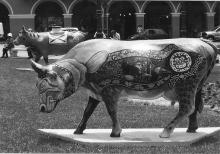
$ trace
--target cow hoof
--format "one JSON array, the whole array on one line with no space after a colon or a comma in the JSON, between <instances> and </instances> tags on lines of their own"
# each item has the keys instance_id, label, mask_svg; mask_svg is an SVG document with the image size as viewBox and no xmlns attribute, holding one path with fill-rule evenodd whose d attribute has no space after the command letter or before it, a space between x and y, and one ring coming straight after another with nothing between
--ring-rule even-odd
<instances>
[{"instance_id":1,"label":"cow hoof","mask_svg":"<svg viewBox=\"0 0 220 154\"><path fill-rule=\"evenodd\" d=\"M190 129L188 128L186 132L189 133L196 133L196 129Z\"/></svg>"},{"instance_id":2,"label":"cow hoof","mask_svg":"<svg viewBox=\"0 0 220 154\"><path fill-rule=\"evenodd\" d=\"M111 137L120 137L120 133L118 134L111 133L110 136Z\"/></svg>"},{"instance_id":3,"label":"cow hoof","mask_svg":"<svg viewBox=\"0 0 220 154\"><path fill-rule=\"evenodd\" d=\"M159 134L159 137L162 138L169 138L171 133L166 130L163 130L163 132Z\"/></svg>"},{"instance_id":4,"label":"cow hoof","mask_svg":"<svg viewBox=\"0 0 220 154\"><path fill-rule=\"evenodd\" d=\"M77 130L73 132L75 133L73 134L83 134L83 131L79 130Z\"/></svg>"},{"instance_id":5,"label":"cow hoof","mask_svg":"<svg viewBox=\"0 0 220 154\"><path fill-rule=\"evenodd\" d=\"M196 133L197 128L198 130L198 125L192 125L189 127L188 128L186 132L191 133Z\"/></svg>"}]
</instances>

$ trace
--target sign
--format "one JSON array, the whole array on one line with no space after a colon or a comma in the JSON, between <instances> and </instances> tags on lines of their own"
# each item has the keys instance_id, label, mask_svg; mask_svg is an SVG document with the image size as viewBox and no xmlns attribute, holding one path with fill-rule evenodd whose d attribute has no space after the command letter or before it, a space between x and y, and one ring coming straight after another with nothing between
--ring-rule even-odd
<instances>
[{"instance_id":1,"label":"sign","mask_svg":"<svg viewBox=\"0 0 220 154\"><path fill-rule=\"evenodd\" d=\"M62 32L58 33L54 33L52 32L50 33L51 32L48 33L49 37L49 44L67 44L67 32L60 31Z\"/></svg>"},{"instance_id":2,"label":"sign","mask_svg":"<svg viewBox=\"0 0 220 154\"><path fill-rule=\"evenodd\" d=\"M0 38L2 38L4 34L3 25L0 21Z\"/></svg>"}]
</instances>

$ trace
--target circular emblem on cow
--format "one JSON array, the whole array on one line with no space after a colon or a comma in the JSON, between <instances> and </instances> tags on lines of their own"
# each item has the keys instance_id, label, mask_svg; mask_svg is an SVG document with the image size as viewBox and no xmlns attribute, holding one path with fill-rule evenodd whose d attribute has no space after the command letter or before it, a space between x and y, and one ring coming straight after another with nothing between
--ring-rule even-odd
<instances>
[{"instance_id":1,"label":"circular emblem on cow","mask_svg":"<svg viewBox=\"0 0 220 154\"><path fill-rule=\"evenodd\" d=\"M190 67L192 63L191 57L186 53L184 52L177 52L173 54L170 59L170 65L172 69L176 72L184 72L190 69Z\"/></svg>"}]
</instances>

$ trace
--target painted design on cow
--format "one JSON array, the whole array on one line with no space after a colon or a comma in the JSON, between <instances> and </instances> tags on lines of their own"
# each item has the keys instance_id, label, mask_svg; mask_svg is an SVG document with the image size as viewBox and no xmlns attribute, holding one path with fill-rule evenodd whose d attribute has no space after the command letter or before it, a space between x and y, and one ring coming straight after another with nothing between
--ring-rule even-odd
<instances>
[{"instance_id":1,"label":"painted design on cow","mask_svg":"<svg viewBox=\"0 0 220 154\"><path fill-rule=\"evenodd\" d=\"M189 53L181 52L177 52L171 56L170 61L170 65L173 70L177 72L184 72L190 69L190 67L192 63L191 57L187 54Z\"/></svg>"},{"instance_id":2,"label":"painted design on cow","mask_svg":"<svg viewBox=\"0 0 220 154\"><path fill-rule=\"evenodd\" d=\"M66 53L73 47L80 42L84 41L88 38L87 37L88 34L80 31L68 32L62 32L65 33L67 35L66 38L66 43L61 43L63 44L57 43L50 44L49 41L50 41L50 37L49 39L50 33L48 32L28 32L24 26L15 40L14 39L14 44L17 45L24 45L27 47L32 47L35 57L35 62L38 62L42 56L43 56L45 63L48 64L48 55L61 55ZM57 38L60 39L59 35L58 34Z\"/></svg>"},{"instance_id":3,"label":"painted design on cow","mask_svg":"<svg viewBox=\"0 0 220 154\"><path fill-rule=\"evenodd\" d=\"M164 127L163 131L159 136L163 138L170 137L174 129L181 120L188 117L189 121L187 132L195 132L198 127L197 120L197 112L201 113L203 108L201 93L202 86L213 68L216 61L217 49L211 43L198 39L182 39L151 40L131 41L122 41L101 39L97 40L91 40L80 43L73 48L61 59L54 63L47 66L43 66L32 61L32 67L38 74L39 80L37 83L40 95L40 110L44 112L52 112L60 101L69 96L82 86L91 91L90 97L82 119L74 134L82 134L86 127L87 121L99 103L103 101L106 106L113 123L112 128L111 137L119 137L122 130L117 117L117 103L120 96L135 94L141 97L151 98L163 97L173 102L179 102L179 111L174 119Z\"/></svg>"}]
</instances>

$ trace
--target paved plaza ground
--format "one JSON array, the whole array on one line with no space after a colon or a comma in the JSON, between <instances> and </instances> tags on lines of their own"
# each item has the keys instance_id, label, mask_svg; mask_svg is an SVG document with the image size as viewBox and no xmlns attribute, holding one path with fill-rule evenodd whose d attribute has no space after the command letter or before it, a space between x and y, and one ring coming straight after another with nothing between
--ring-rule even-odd
<instances>
[{"instance_id":1,"label":"paved plaza ground","mask_svg":"<svg viewBox=\"0 0 220 154\"><path fill-rule=\"evenodd\" d=\"M20 58L28 58L28 55L26 50L22 51L18 51L17 55L19 59ZM62 57L62 54L61 56L49 55L49 59L58 59ZM0 44L0 58L2 55L2 50L4 46L4 44ZM16 46L16 48L26 48L22 45L18 45L20 46ZM10 58L10 54L8 51L9 56Z\"/></svg>"}]
</instances>

